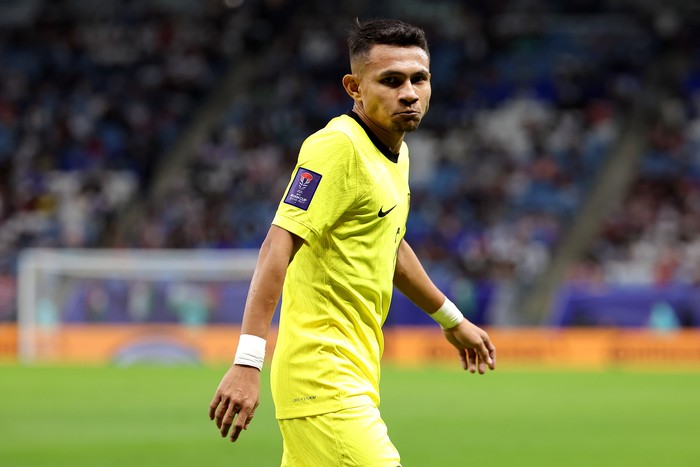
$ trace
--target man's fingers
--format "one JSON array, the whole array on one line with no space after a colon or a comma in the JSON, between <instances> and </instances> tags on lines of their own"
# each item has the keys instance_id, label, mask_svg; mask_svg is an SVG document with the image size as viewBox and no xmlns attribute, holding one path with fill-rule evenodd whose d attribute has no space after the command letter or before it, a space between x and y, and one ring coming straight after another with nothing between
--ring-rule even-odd
<instances>
[{"instance_id":1,"label":"man's fingers","mask_svg":"<svg viewBox=\"0 0 700 467\"><path fill-rule=\"evenodd\" d=\"M254 417L255 411L257 407L257 403L256 406L252 409L248 415L245 423L243 428L246 430L247 430L250 423Z\"/></svg>"},{"instance_id":2,"label":"man's fingers","mask_svg":"<svg viewBox=\"0 0 700 467\"><path fill-rule=\"evenodd\" d=\"M481 343L476 346L476 351L478 354L478 370L479 374L485 374L487 364L492 370L494 367L494 363L488 346L493 347L486 333L484 333L482 337Z\"/></svg>"},{"instance_id":3,"label":"man's fingers","mask_svg":"<svg viewBox=\"0 0 700 467\"><path fill-rule=\"evenodd\" d=\"M496 350L487 333L467 321L465 325L454 329L444 331L445 336L450 344L458 349L463 368L473 373L478 372L483 375L487 370L487 366L491 370L495 369L496 359Z\"/></svg>"},{"instance_id":4,"label":"man's fingers","mask_svg":"<svg viewBox=\"0 0 700 467\"><path fill-rule=\"evenodd\" d=\"M237 404L230 403L221 421L221 425L219 426L221 433L221 437L226 437L230 428L233 423L234 418L236 414L240 410ZM218 423L218 417L217 420Z\"/></svg>"},{"instance_id":5,"label":"man's fingers","mask_svg":"<svg viewBox=\"0 0 700 467\"><path fill-rule=\"evenodd\" d=\"M485 363L492 364L490 356L485 344L483 342L477 347L478 357L478 370L479 374L484 374L486 370L486 366Z\"/></svg>"},{"instance_id":6,"label":"man's fingers","mask_svg":"<svg viewBox=\"0 0 700 467\"><path fill-rule=\"evenodd\" d=\"M468 368L467 352L463 349L459 349L458 351L462 367L465 370L469 369Z\"/></svg>"},{"instance_id":7,"label":"man's fingers","mask_svg":"<svg viewBox=\"0 0 700 467\"><path fill-rule=\"evenodd\" d=\"M490 365L493 363L486 345L484 341L482 341L476 348L477 351L479 355L480 360Z\"/></svg>"},{"instance_id":8,"label":"man's fingers","mask_svg":"<svg viewBox=\"0 0 700 467\"><path fill-rule=\"evenodd\" d=\"M496 349L494 345L489 341L488 345L487 345L489 349L489 354L491 358L491 364L489 364L489 367L493 370L495 369L496 363Z\"/></svg>"},{"instance_id":9,"label":"man's fingers","mask_svg":"<svg viewBox=\"0 0 700 467\"><path fill-rule=\"evenodd\" d=\"M468 363L468 370L472 373L476 372L477 356L476 351L472 349L468 349L467 351Z\"/></svg>"},{"instance_id":10,"label":"man's fingers","mask_svg":"<svg viewBox=\"0 0 700 467\"><path fill-rule=\"evenodd\" d=\"M217 408L218 408L219 404L221 401L221 397L219 393L217 392L209 406L209 416L210 420L214 420Z\"/></svg>"},{"instance_id":11,"label":"man's fingers","mask_svg":"<svg viewBox=\"0 0 700 467\"><path fill-rule=\"evenodd\" d=\"M495 347L491 341L487 333L482 330L481 329L479 333L480 341L475 346L475 348L478 353L480 361L486 364L491 370L495 369ZM486 372L483 365L479 365L479 369L480 373Z\"/></svg>"},{"instance_id":12,"label":"man's fingers","mask_svg":"<svg viewBox=\"0 0 700 467\"><path fill-rule=\"evenodd\" d=\"M251 411L244 408L239 411L235 422L233 425L233 429L231 433L231 441L234 442L238 439L239 435L246 425L251 415Z\"/></svg>"},{"instance_id":13,"label":"man's fingers","mask_svg":"<svg viewBox=\"0 0 700 467\"><path fill-rule=\"evenodd\" d=\"M217 428L221 429L223 419L228 409L229 405L227 401L222 399L219 404L215 411L215 414L214 418Z\"/></svg>"},{"instance_id":14,"label":"man's fingers","mask_svg":"<svg viewBox=\"0 0 700 467\"><path fill-rule=\"evenodd\" d=\"M230 437L230 441L236 441L242 429L246 428L251 421L259 402L260 370L255 368L233 364L223 377L209 408L209 416L213 418L222 438Z\"/></svg>"},{"instance_id":15,"label":"man's fingers","mask_svg":"<svg viewBox=\"0 0 700 467\"><path fill-rule=\"evenodd\" d=\"M233 443L237 440L242 430L247 428L253 418L257 404L251 408L239 404L232 401L226 402L222 400L220 403L215 416L217 426L220 430L221 436L226 437L231 430L230 438Z\"/></svg>"}]
</instances>

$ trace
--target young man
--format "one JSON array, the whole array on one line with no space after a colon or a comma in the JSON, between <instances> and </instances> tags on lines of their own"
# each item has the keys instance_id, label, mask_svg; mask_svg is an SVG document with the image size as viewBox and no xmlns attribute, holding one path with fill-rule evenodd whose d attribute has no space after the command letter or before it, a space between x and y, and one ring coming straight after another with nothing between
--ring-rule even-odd
<instances>
[{"instance_id":1,"label":"young man","mask_svg":"<svg viewBox=\"0 0 700 467\"><path fill-rule=\"evenodd\" d=\"M298 163L261 250L248 295L235 362L222 379L208 410L224 438L232 427L230 439L235 442L243 429L247 429L258 403L260 378L266 339L277 302L283 291L279 333L272 364L272 391L284 449L282 466L399 466L401 461L378 411L380 364L383 347L382 325L388 312L393 285L441 325L446 339L457 349L464 369L481 373L495 368L495 348L486 333L467 320L432 282L404 237L410 201L408 181L408 148L403 141L405 133L416 130L428 109L431 92L428 46L422 29L394 20L376 20L357 24L349 37L351 71L341 82L354 103L351 113L332 119L325 128L310 136L301 147Z\"/></svg>"}]
</instances>

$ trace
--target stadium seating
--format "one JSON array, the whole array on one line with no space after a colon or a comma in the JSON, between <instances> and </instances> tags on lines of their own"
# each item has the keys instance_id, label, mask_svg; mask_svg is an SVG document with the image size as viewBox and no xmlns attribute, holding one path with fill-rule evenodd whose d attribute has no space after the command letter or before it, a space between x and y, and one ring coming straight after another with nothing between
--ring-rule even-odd
<instances>
[{"instance_id":1,"label":"stadium seating","mask_svg":"<svg viewBox=\"0 0 700 467\"><path fill-rule=\"evenodd\" d=\"M455 0L434 2L361 2L342 6L321 2L173 2L140 2L124 9L109 1L99 12L73 2L39 2L33 17L0 28L0 83L0 146L2 217L0 228L0 269L12 276L17 250L27 246L223 248L257 247L262 241L304 138L351 105L339 83L347 68L344 38L351 17L398 16L425 26L431 44L433 81L432 107L420 131L407 137L412 151L412 207L407 236L435 280L472 312L478 323L519 324L520 318L512 315L513 301L533 287L571 226L587 220L576 217L619 137L621 125L649 79L647 63L672 49L684 66L667 86L677 93L664 101L664 113L649 137L649 148L637 180L622 206L611 215L584 260L571 267L571 281L651 282L696 279L698 195L697 64L696 28L679 26L673 13L658 16L645 5L632 2L499 2L472 7ZM192 115L227 71L252 50L263 58L255 77L232 98L228 109L165 184L167 189L156 197L150 193L181 134L192 124ZM128 202L140 205L138 220L119 236L115 229Z\"/></svg>"}]
</instances>

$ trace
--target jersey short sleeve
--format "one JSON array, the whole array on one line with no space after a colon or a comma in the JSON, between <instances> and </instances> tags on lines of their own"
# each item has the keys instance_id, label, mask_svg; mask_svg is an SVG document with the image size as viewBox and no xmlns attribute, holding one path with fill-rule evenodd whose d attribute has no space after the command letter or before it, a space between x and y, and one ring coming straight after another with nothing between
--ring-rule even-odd
<instances>
[{"instance_id":1,"label":"jersey short sleeve","mask_svg":"<svg viewBox=\"0 0 700 467\"><path fill-rule=\"evenodd\" d=\"M321 235L341 217L356 200L358 187L355 149L349 138L342 132L331 130L322 130L309 137L304 143L300 151L298 161L272 223L289 231L302 238L307 242L312 242Z\"/></svg>"}]
</instances>

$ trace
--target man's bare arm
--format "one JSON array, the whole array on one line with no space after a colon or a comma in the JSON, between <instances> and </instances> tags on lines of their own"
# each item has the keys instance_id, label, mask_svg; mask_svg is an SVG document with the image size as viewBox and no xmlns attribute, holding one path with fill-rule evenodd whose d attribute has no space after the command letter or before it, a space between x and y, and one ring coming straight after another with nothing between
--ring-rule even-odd
<instances>
[{"instance_id":1,"label":"man's bare arm","mask_svg":"<svg viewBox=\"0 0 700 467\"><path fill-rule=\"evenodd\" d=\"M287 267L304 241L283 229L273 225L262 245L247 297L241 329L241 333L267 339L272 318L281 294ZM253 367L233 364L224 376L209 407L209 418L215 420L223 438L227 435L232 425L231 441L236 441L242 430L247 428L259 403L260 371Z\"/></svg>"},{"instance_id":2,"label":"man's bare arm","mask_svg":"<svg viewBox=\"0 0 700 467\"><path fill-rule=\"evenodd\" d=\"M406 241L402 240L397 255L397 263L394 278L394 284L403 294L424 311L430 315L434 314L445 302L446 298L429 277L415 253ZM458 351L463 368L473 373L478 370L481 374L485 373L487 364L490 369L495 369L496 357L496 350L487 333L470 322L466 318L455 326L443 330L445 337Z\"/></svg>"}]
</instances>

